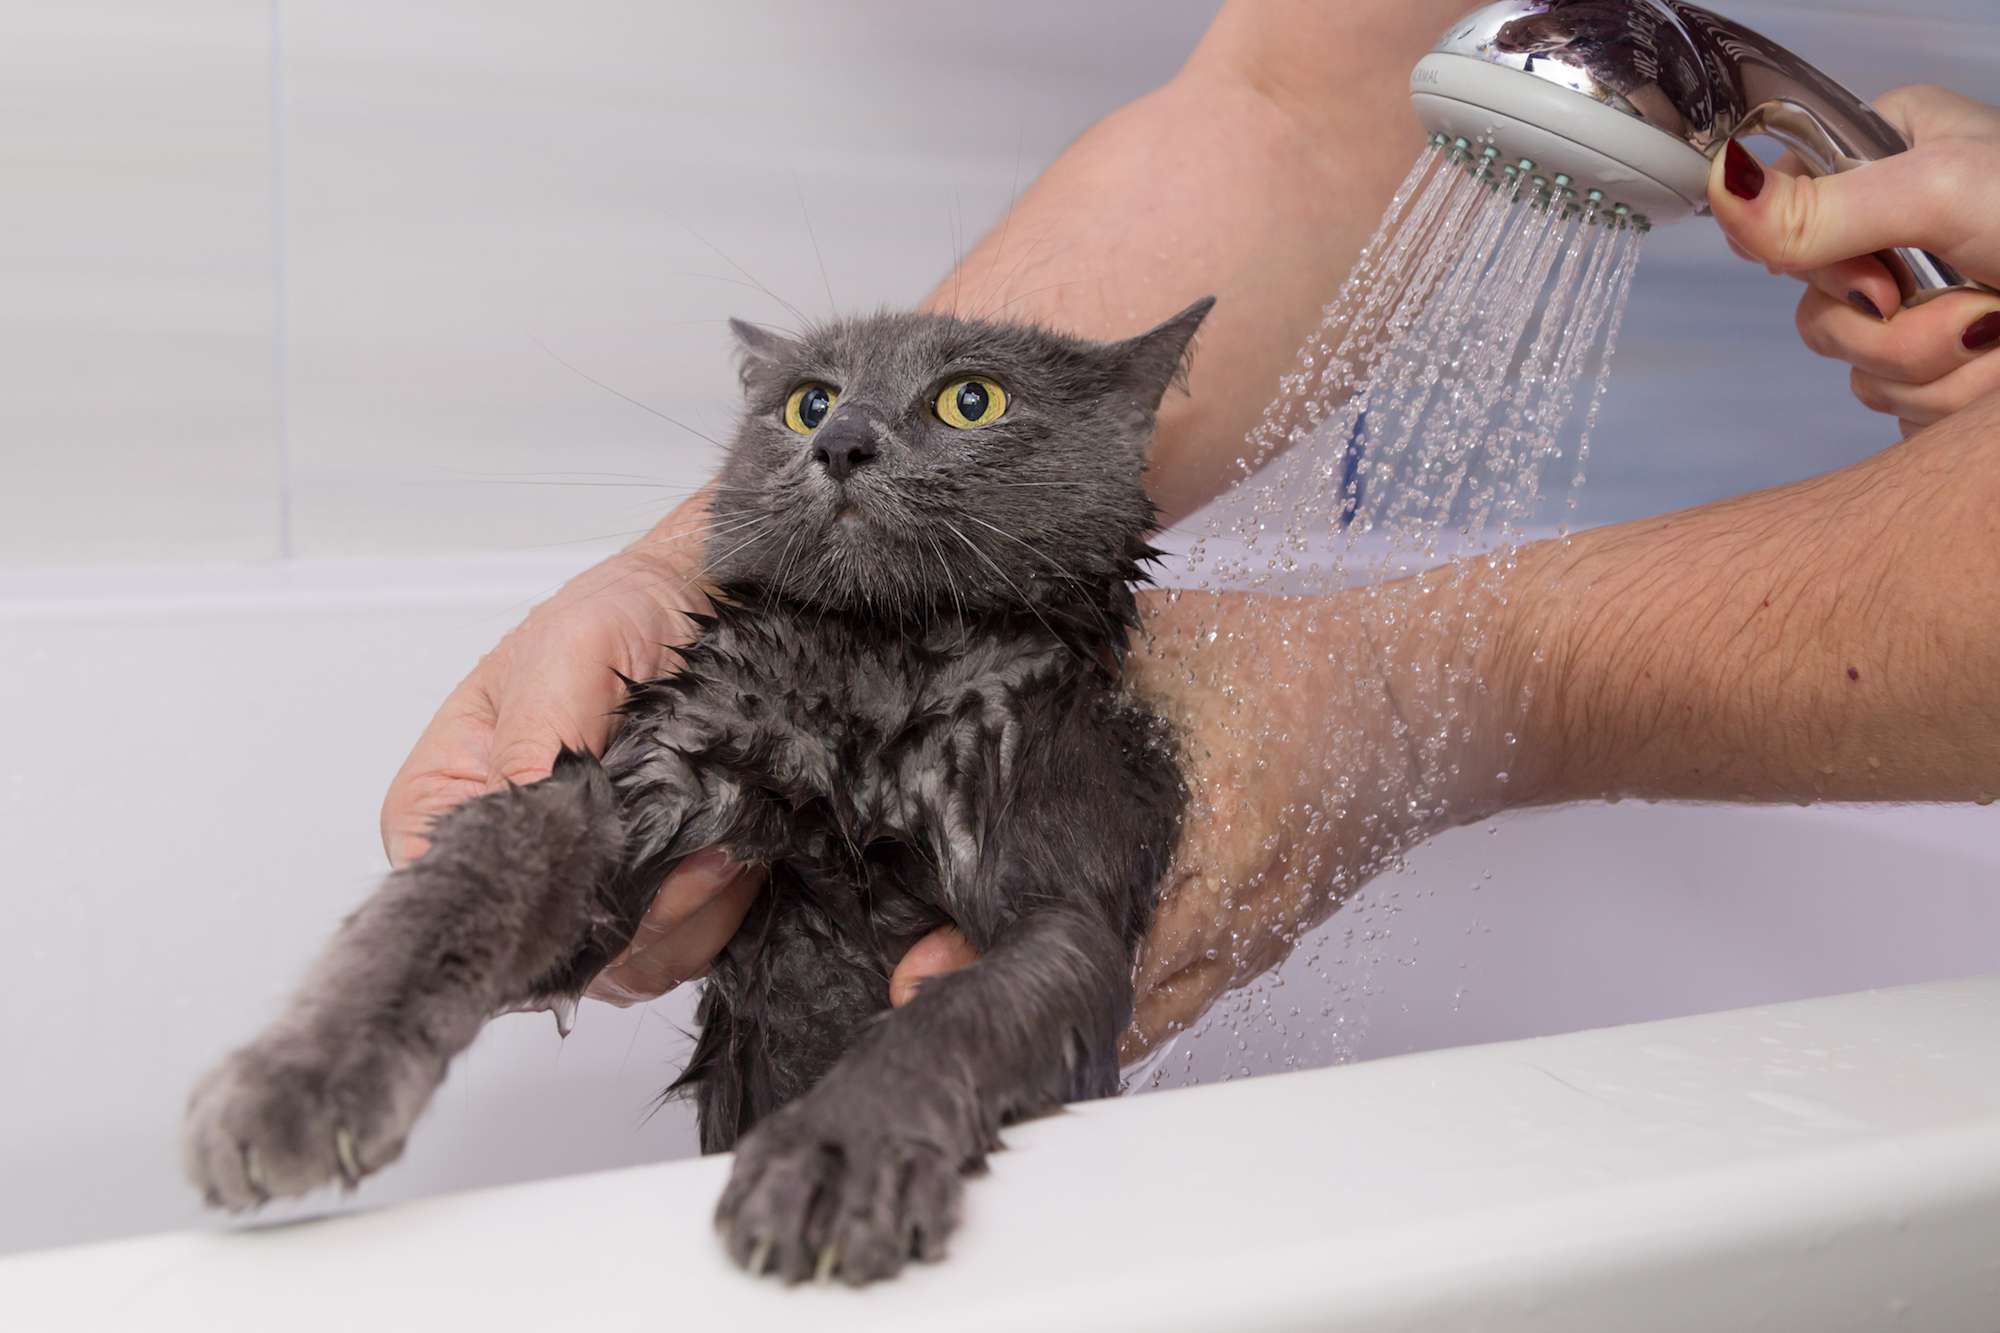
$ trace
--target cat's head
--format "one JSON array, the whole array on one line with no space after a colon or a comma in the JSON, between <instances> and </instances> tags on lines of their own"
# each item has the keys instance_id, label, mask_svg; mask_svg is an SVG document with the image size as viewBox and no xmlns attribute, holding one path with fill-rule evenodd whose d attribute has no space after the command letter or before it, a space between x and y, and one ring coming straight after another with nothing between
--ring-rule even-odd
<instances>
[{"instance_id":1,"label":"cat's head","mask_svg":"<svg viewBox=\"0 0 2000 1333\"><path fill-rule=\"evenodd\" d=\"M1156 518L1142 479L1157 408L1168 388L1183 376L1184 355L1213 298L1201 300L1151 331L1113 344L1070 337L1036 327L925 313L889 313L832 321L792 338L732 320L741 348L746 407L717 486L708 551L709 575L718 583L829 607L895 615L1035 609L1053 602L1094 601L1131 578Z\"/></svg>"}]
</instances>

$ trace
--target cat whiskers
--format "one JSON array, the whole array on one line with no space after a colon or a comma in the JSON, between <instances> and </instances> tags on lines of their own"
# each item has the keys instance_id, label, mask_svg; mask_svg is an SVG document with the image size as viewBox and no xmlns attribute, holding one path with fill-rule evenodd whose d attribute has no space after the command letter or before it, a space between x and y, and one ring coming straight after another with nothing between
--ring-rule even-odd
<instances>
[{"instance_id":1,"label":"cat whiskers","mask_svg":"<svg viewBox=\"0 0 2000 1333\"><path fill-rule=\"evenodd\" d=\"M1060 290L1071 286L1082 285L1085 279L1077 279L1048 285L1017 294L998 306L994 312L995 315L1004 315L1014 305L1035 296Z\"/></svg>"},{"instance_id":2,"label":"cat whiskers","mask_svg":"<svg viewBox=\"0 0 2000 1333\"><path fill-rule=\"evenodd\" d=\"M1054 639L1074 655L1078 655L1068 641L1061 636L1020 588L1009 578L1001 567L948 519L938 520L977 556L986 563L1020 600L1021 604L1037 619Z\"/></svg>"},{"instance_id":3,"label":"cat whiskers","mask_svg":"<svg viewBox=\"0 0 2000 1333\"><path fill-rule=\"evenodd\" d=\"M412 485L493 485L636 489L658 492L665 491L679 498L685 498L698 493L699 488L672 487L666 484L635 481L609 481L552 479L546 480L505 477L462 477L456 478L407 482Z\"/></svg>"},{"instance_id":4,"label":"cat whiskers","mask_svg":"<svg viewBox=\"0 0 2000 1333\"><path fill-rule=\"evenodd\" d=\"M965 603L943 548L930 533L931 524L927 516L909 503L907 497L898 495L887 505L889 515L899 531L913 534L937 556L937 567L944 577L947 591L956 610L956 619L962 637L968 617ZM926 631L933 632L942 609L941 601L934 594L934 585L914 571L905 578L898 565L898 593L906 580L908 587L908 614L921 613Z\"/></svg>"},{"instance_id":5,"label":"cat whiskers","mask_svg":"<svg viewBox=\"0 0 2000 1333\"><path fill-rule=\"evenodd\" d=\"M803 222L811 242L827 298L829 319L837 317L838 308L831 289L830 281L821 251L811 222L798 172L794 170L793 177L795 195L798 201Z\"/></svg>"},{"instance_id":6,"label":"cat whiskers","mask_svg":"<svg viewBox=\"0 0 2000 1333\"><path fill-rule=\"evenodd\" d=\"M669 546L715 536L726 536L768 519L766 515L754 514L747 517L734 516L683 529L650 540L635 543L625 549L625 553L639 552L648 547ZM625 590L633 579L651 577L663 582L674 576L669 569L652 563L633 563L589 591L586 598L597 598ZM678 577L679 591L699 593L698 574ZM531 604L557 590L552 587L512 609Z\"/></svg>"},{"instance_id":7,"label":"cat whiskers","mask_svg":"<svg viewBox=\"0 0 2000 1333\"><path fill-rule=\"evenodd\" d=\"M706 523L676 530L649 540L634 543L627 551L641 551L651 547L676 546L714 537L726 536L744 530L757 523L770 521L771 516L759 513L746 516L732 515Z\"/></svg>"},{"instance_id":8,"label":"cat whiskers","mask_svg":"<svg viewBox=\"0 0 2000 1333\"><path fill-rule=\"evenodd\" d=\"M768 528L775 520L768 516L759 516L759 521L745 525L752 531L750 536L720 555L710 557L704 561L705 568L712 570L724 564L737 553L746 549L765 536Z\"/></svg>"},{"instance_id":9,"label":"cat whiskers","mask_svg":"<svg viewBox=\"0 0 2000 1333\"><path fill-rule=\"evenodd\" d=\"M993 270L997 269L1003 259L1011 229L1012 218L1019 200L1019 178L1024 137L1024 128L1017 132L1017 146L1009 192L1009 200L993 258L987 265L987 274L989 278Z\"/></svg>"},{"instance_id":10,"label":"cat whiskers","mask_svg":"<svg viewBox=\"0 0 2000 1333\"><path fill-rule=\"evenodd\" d=\"M1051 557L1028 542L968 512L965 517L1000 536L1015 543L1054 569L1058 578L1068 583L1084 594L1083 604L1091 609L1101 626L1109 633L1116 629L1105 612L1089 599L1090 584Z\"/></svg>"},{"instance_id":11,"label":"cat whiskers","mask_svg":"<svg viewBox=\"0 0 2000 1333\"><path fill-rule=\"evenodd\" d=\"M778 295L735 260L704 236L688 227L688 233L722 259L746 279L758 290L783 307L805 326L811 326L813 321L796 306Z\"/></svg>"},{"instance_id":12,"label":"cat whiskers","mask_svg":"<svg viewBox=\"0 0 2000 1333\"><path fill-rule=\"evenodd\" d=\"M965 517L1004 538L1014 542L1051 566L1062 579L1080 588L1088 588L1086 582L1055 560L1026 541L973 514L967 513Z\"/></svg>"},{"instance_id":13,"label":"cat whiskers","mask_svg":"<svg viewBox=\"0 0 2000 1333\"><path fill-rule=\"evenodd\" d=\"M989 319L997 310L1005 308L1000 303L1011 285L1022 273L1049 235L1049 231L1045 229L1038 233L1026 249L997 284L989 283L991 298L989 304L978 312L975 317L982 320ZM1054 259L1061 250L1051 254L1050 259ZM999 266L997 255L993 267ZM1011 208L1009 223L1011 226Z\"/></svg>"},{"instance_id":14,"label":"cat whiskers","mask_svg":"<svg viewBox=\"0 0 2000 1333\"><path fill-rule=\"evenodd\" d=\"M787 541L779 561L776 574L770 581L766 591L765 604L768 609L776 598L784 595L787 587L787 576L795 550L799 549L806 530L803 525L797 525L791 538Z\"/></svg>"},{"instance_id":15,"label":"cat whiskers","mask_svg":"<svg viewBox=\"0 0 2000 1333\"><path fill-rule=\"evenodd\" d=\"M537 346L559 364L586 381L608 393L720 449L725 447L721 442L662 411L590 375L561 356L540 339L535 338Z\"/></svg>"},{"instance_id":16,"label":"cat whiskers","mask_svg":"<svg viewBox=\"0 0 2000 1333\"><path fill-rule=\"evenodd\" d=\"M966 609L949 562L945 556L942 546L930 534L922 534L925 541L937 555L940 569L944 574L949 592L956 608L961 636L965 631L967 619Z\"/></svg>"},{"instance_id":17,"label":"cat whiskers","mask_svg":"<svg viewBox=\"0 0 2000 1333\"><path fill-rule=\"evenodd\" d=\"M927 631L933 627L938 606L936 597L927 595L929 584L913 563L906 567L909 571L906 576L899 575L899 583L907 583L907 615L922 613ZM906 530L922 531L907 504L900 504L901 518Z\"/></svg>"}]
</instances>

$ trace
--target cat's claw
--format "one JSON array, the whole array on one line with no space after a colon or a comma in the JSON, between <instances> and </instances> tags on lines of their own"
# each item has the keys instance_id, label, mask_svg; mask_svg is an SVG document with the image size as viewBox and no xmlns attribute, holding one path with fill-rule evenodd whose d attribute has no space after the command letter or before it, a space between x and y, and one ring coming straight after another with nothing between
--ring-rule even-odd
<instances>
[{"instance_id":1,"label":"cat's claw","mask_svg":"<svg viewBox=\"0 0 2000 1333\"><path fill-rule=\"evenodd\" d=\"M396 1159L413 1122L435 1089L442 1069L387 1043L354 1046L292 1038L258 1042L231 1055L199 1083L191 1096L183 1136L183 1162L188 1177L211 1206L238 1212L335 1183L353 1188L364 1176Z\"/></svg>"},{"instance_id":2,"label":"cat's claw","mask_svg":"<svg viewBox=\"0 0 2000 1333\"><path fill-rule=\"evenodd\" d=\"M258 1166L256 1148L245 1146L243 1150L243 1174L246 1183L258 1204L268 1201L269 1193L261 1177Z\"/></svg>"},{"instance_id":3,"label":"cat's claw","mask_svg":"<svg viewBox=\"0 0 2000 1333\"><path fill-rule=\"evenodd\" d=\"M337 1160L345 1186L350 1190L357 1187L363 1173L357 1156L352 1132L343 1125L335 1130L334 1140Z\"/></svg>"},{"instance_id":4,"label":"cat's claw","mask_svg":"<svg viewBox=\"0 0 2000 1333\"><path fill-rule=\"evenodd\" d=\"M956 1163L931 1142L886 1132L880 1120L828 1117L842 1128L818 1125L809 1100L787 1108L751 1131L739 1145L732 1177L717 1210L717 1224L730 1255L753 1276L771 1271L788 1283L839 1280L855 1286L895 1275L912 1258L929 1261L942 1257L945 1239L956 1224L963 1181Z\"/></svg>"}]
</instances>

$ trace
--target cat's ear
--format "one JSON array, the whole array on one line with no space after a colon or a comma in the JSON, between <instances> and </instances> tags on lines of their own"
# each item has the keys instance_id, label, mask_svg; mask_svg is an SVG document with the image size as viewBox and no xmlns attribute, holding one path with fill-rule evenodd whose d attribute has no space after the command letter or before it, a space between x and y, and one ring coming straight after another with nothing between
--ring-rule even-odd
<instances>
[{"instance_id":1,"label":"cat's ear","mask_svg":"<svg viewBox=\"0 0 2000 1333\"><path fill-rule=\"evenodd\" d=\"M738 344L739 360L739 376L746 388L756 372L765 367L798 358L799 347L791 340L762 327L740 319L730 318L728 325Z\"/></svg>"},{"instance_id":2,"label":"cat's ear","mask_svg":"<svg viewBox=\"0 0 2000 1333\"><path fill-rule=\"evenodd\" d=\"M1215 304L1213 295L1202 298L1151 330L1114 345L1114 350L1120 361L1122 374L1148 410L1156 410L1169 388L1177 385L1186 390L1189 350L1196 331Z\"/></svg>"}]
</instances>

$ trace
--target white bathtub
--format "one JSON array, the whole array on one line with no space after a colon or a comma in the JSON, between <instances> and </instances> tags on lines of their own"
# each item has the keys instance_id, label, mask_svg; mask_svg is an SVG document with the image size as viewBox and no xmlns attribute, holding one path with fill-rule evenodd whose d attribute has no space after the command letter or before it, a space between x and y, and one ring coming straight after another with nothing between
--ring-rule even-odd
<instances>
[{"instance_id":1,"label":"white bathtub","mask_svg":"<svg viewBox=\"0 0 2000 1333\"><path fill-rule=\"evenodd\" d=\"M2000 1296L2000 978L1979 978L1438 1052L1157 1097L1093 1103L1015 1129L971 1192L948 1261L862 1293L750 1281L726 1261L707 1220L728 1165L715 1157L472 1192L304 1225L191 1232L0 1257L0 1307L15 1328L71 1333L137 1326L159 1333L345 1333L350 1329L649 1330L688 1319L745 1333L1056 1329L1112 1333L1251 1333L1308 1329L1354 1333L1748 1333L1752 1331L1992 1333Z\"/></svg>"},{"instance_id":2,"label":"white bathtub","mask_svg":"<svg viewBox=\"0 0 2000 1333\"><path fill-rule=\"evenodd\" d=\"M555 557L14 574L0 579L0 863L8 867L8 921L0 936L0 1066L8 1089L0 1147L0 1251L209 1224L177 1174L175 1129L185 1091L203 1067L271 1014L311 953L382 872L374 815L384 785L437 700L504 628L588 555ZM1317 970L1301 955L1255 1003L1317 1012L1321 972L1351 988L1306 1041L1271 1050L1269 1023L1219 1024L1164 1064L1166 1083L1266 1072L1301 1054L1310 1062L1380 1056L2000 970L2000 810L1766 810L1626 807L1529 816L1440 839L1332 922ZM403 1161L347 1201L355 1206L693 1154L690 1122L679 1105L650 1114L650 1101L678 1067L690 995L632 1012L588 1005L566 1043L543 1014L501 1019L457 1066ZM1391 931L1384 947L1338 943L1361 911Z\"/></svg>"}]
</instances>

